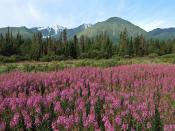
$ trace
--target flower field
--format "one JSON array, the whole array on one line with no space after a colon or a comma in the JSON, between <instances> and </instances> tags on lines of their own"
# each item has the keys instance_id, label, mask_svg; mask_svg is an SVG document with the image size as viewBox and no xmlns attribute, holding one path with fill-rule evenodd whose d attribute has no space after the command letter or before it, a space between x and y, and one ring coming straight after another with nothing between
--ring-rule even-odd
<instances>
[{"instance_id":1,"label":"flower field","mask_svg":"<svg viewBox=\"0 0 175 131\"><path fill-rule=\"evenodd\" d=\"M159 131L163 130L168 131L175 131L175 65L126 65L104 69L98 68L78 68L66 69L57 72L43 73L34 73L14 72L0 75L0 130L13 130L11 131L20 130L34 130L75 131L87 131L85 130L94 131L141 131Z\"/></svg>"}]
</instances>

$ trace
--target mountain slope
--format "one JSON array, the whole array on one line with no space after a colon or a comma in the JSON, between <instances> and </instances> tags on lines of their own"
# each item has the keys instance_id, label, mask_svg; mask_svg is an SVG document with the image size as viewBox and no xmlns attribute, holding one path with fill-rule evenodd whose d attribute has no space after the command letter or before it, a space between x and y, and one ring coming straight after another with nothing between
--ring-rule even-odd
<instances>
[{"instance_id":1,"label":"mountain slope","mask_svg":"<svg viewBox=\"0 0 175 131\"><path fill-rule=\"evenodd\" d=\"M159 39L164 40L171 39L175 38L175 28L170 28L162 29L158 28L156 29L155 29L149 32L150 36L153 36L151 37Z\"/></svg>"},{"instance_id":2,"label":"mountain slope","mask_svg":"<svg viewBox=\"0 0 175 131\"><path fill-rule=\"evenodd\" d=\"M106 32L115 43L117 43L119 40L120 33L126 28L128 32L129 36L135 37L138 35L143 34L147 39L150 38L154 38L164 40L175 38L175 28L160 29L160 28L155 29L149 32L147 32L144 30L128 21L118 17L111 17L105 21L99 22L93 25L89 24L84 24L74 28L70 29L58 25L45 27L40 27L26 28L25 26L21 27L10 27L10 32L12 31L13 36L16 36L18 32L25 38L32 38L33 34L39 32L41 32L43 36L43 38L49 37L50 35L55 38L59 38L60 35L63 30L66 29L68 38L69 39L73 38L74 35L77 35L79 38L81 35L85 35L90 37L94 37L102 33ZM0 34L6 35L5 34L7 33L8 29L8 27L4 27L6 28L0 28Z\"/></svg>"},{"instance_id":3,"label":"mountain slope","mask_svg":"<svg viewBox=\"0 0 175 131\"><path fill-rule=\"evenodd\" d=\"M88 37L93 37L102 33L106 32L110 37L113 41L117 42L119 40L120 32L124 31L125 27L127 29L128 33L129 36L133 36L134 37L138 35L139 34L144 34L142 35L147 36L147 32L139 27L133 24L128 21L125 20L118 17L112 17L105 21L101 22L99 22L89 28L88 28L82 32L78 34L78 36L85 35L90 36Z\"/></svg>"},{"instance_id":4,"label":"mountain slope","mask_svg":"<svg viewBox=\"0 0 175 131\"><path fill-rule=\"evenodd\" d=\"M43 37L44 38L49 37L51 34L51 36L55 36L60 35L61 32L65 29L67 28L57 25L53 26L43 27L36 27L29 29L33 31L31 32L35 32L34 33L39 31L40 32L42 33Z\"/></svg>"},{"instance_id":5,"label":"mountain slope","mask_svg":"<svg viewBox=\"0 0 175 131\"><path fill-rule=\"evenodd\" d=\"M70 39L71 38L73 38L73 36L83 31L91 26L90 24L85 24L81 25L77 27L70 29L68 29L64 27L58 25L54 26L42 27L36 27L29 29L33 31L31 32L35 32L34 33L38 31L42 33L43 37L44 38L49 37L51 35L52 37L59 38L60 35L63 30L66 29L67 33L67 37Z\"/></svg>"},{"instance_id":6,"label":"mountain slope","mask_svg":"<svg viewBox=\"0 0 175 131\"><path fill-rule=\"evenodd\" d=\"M76 35L89 28L93 25L90 24L83 24L75 28L69 29L67 29L67 34L68 38L73 38L74 35Z\"/></svg>"},{"instance_id":7,"label":"mountain slope","mask_svg":"<svg viewBox=\"0 0 175 131\"><path fill-rule=\"evenodd\" d=\"M25 38L31 38L33 36L33 32L29 29L23 26L24 27L9 27L10 34L12 31L12 35L15 37L16 36L18 32ZM8 31L8 27L3 27L5 28L0 28L0 34L5 35Z\"/></svg>"}]
</instances>

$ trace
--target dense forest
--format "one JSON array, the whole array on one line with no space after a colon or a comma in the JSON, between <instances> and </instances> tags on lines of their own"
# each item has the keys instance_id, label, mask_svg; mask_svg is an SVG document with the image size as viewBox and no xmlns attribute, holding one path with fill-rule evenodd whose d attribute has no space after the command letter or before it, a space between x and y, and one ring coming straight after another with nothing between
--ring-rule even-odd
<instances>
[{"instance_id":1,"label":"dense forest","mask_svg":"<svg viewBox=\"0 0 175 131\"><path fill-rule=\"evenodd\" d=\"M86 36L82 36L79 38L75 35L73 39L69 40L67 37L67 33L65 29L57 39L50 37L43 39L42 34L38 32L34 35L32 39L23 39L19 32L15 38L9 28L8 31L5 35L0 34L0 59L2 62L6 62L26 60L46 61L57 60L75 59L82 58L93 58L97 59L106 58L106 59L110 58L114 55L119 55L125 57L132 57L136 56L140 57L150 55L159 55L170 54L175 52L175 40L168 40L164 41L156 39L151 39L147 40L143 35L139 35L135 38L129 37L126 29L120 33L120 39L118 43L113 43L112 41L106 33L101 34L93 38L90 38Z\"/></svg>"}]
</instances>

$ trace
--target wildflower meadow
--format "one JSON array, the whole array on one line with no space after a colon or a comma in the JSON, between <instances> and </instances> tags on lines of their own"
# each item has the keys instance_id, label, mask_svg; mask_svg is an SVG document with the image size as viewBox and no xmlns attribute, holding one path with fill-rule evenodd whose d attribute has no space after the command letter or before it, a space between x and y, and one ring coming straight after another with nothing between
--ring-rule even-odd
<instances>
[{"instance_id":1,"label":"wildflower meadow","mask_svg":"<svg viewBox=\"0 0 175 131\"><path fill-rule=\"evenodd\" d=\"M104 69L89 67L65 69L61 71L53 72L35 73L13 72L0 75L0 131L70 131L164 131L175 131L175 65L141 64L143 65L126 65Z\"/></svg>"}]
</instances>

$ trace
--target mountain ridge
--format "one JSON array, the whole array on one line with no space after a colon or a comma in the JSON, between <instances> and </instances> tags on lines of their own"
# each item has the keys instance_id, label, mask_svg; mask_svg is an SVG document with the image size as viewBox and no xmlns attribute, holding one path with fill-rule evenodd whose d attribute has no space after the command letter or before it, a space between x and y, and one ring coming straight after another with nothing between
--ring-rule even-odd
<instances>
[{"instance_id":1,"label":"mountain ridge","mask_svg":"<svg viewBox=\"0 0 175 131\"><path fill-rule=\"evenodd\" d=\"M74 28L68 28L58 25L49 26L43 27L44 26L28 28L24 26L16 27L9 27L10 30L14 36L17 35L18 31L24 38L30 38L32 37L34 33L41 32L44 38L51 36L57 38L59 38L60 35L63 30L66 29L68 38L73 38L74 35L77 35L79 38L81 35L85 35L91 37L96 37L94 36L101 34L99 33L107 32L107 33L113 41L117 41L119 40L120 32L121 32L126 28L128 32L128 35L134 37L141 34L145 36L145 37L159 39L166 39L175 38L175 29L174 27L166 28L157 28L153 30L148 32L143 29L140 27L127 20L123 19L119 17L110 17L109 19L93 24L83 24L78 26ZM2 27L4 28L0 28L0 34L6 35L4 34L8 31L8 27Z\"/></svg>"},{"instance_id":2,"label":"mountain ridge","mask_svg":"<svg viewBox=\"0 0 175 131\"><path fill-rule=\"evenodd\" d=\"M104 21L100 22L97 23L92 26L86 30L85 30L82 32L78 34L78 36L85 35L91 37L98 35L105 32L109 35L111 39L115 42L119 40L120 33L126 28L128 32L128 35L134 37L138 35L143 34L145 36L147 36L147 32L138 26L135 25L128 21L118 17L112 17Z\"/></svg>"},{"instance_id":3,"label":"mountain ridge","mask_svg":"<svg viewBox=\"0 0 175 131\"><path fill-rule=\"evenodd\" d=\"M175 38L175 28L173 27L169 27L171 28L157 28L149 32L150 35L153 36L155 36L153 37L159 39L163 40L164 39L165 40L173 38Z\"/></svg>"}]
</instances>

